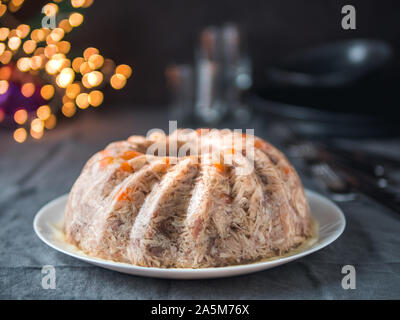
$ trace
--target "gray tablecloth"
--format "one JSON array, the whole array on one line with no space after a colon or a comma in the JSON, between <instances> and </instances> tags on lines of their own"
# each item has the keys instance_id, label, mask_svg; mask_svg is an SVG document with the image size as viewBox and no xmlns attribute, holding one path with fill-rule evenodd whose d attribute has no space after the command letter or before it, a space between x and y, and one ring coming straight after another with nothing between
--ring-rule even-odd
<instances>
[{"instance_id":1,"label":"gray tablecloth","mask_svg":"<svg viewBox=\"0 0 400 320\"><path fill-rule=\"evenodd\" d=\"M339 204L346 216L347 227L344 233L336 242L316 253L280 267L248 275L222 279L194 281L161 280L127 275L107 270L82 262L58 252L44 244L34 233L32 223L35 214L44 204L57 197L68 192L85 162L92 153L103 148L110 141L125 138L131 134L145 134L147 130L158 126L164 129L168 127L168 118L164 112L126 111L116 112L109 111L87 112L78 118L67 121L45 136L42 140L18 144L12 143L10 133L0 131L0 298L35 299L239 299L341 299L400 298L400 216L364 196L360 196L356 201ZM353 265L356 270L356 290L344 290L341 285L343 276L341 272L343 265ZM54 265L56 272L56 289L42 289L42 269L43 265ZM371 143L371 147L387 151L400 148L398 141ZM270 134L262 124L255 122L256 134L270 139ZM298 168L306 187L319 191L318 187Z\"/></svg>"}]
</instances>

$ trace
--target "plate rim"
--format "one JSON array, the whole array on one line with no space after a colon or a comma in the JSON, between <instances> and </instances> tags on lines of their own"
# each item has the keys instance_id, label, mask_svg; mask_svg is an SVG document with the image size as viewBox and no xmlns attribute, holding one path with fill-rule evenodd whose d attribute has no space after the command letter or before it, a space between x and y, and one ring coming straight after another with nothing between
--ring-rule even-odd
<instances>
[{"instance_id":1,"label":"plate rim","mask_svg":"<svg viewBox=\"0 0 400 320\"><path fill-rule=\"evenodd\" d=\"M33 219L33 228L36 234L45 244L59 252L91 264L119 272L135 275L158 278L181 279L219 278L232 276L251 273L268 269L296 260L320 250L329 245L339 238L344 232L346 225L346 220L343 211L333 201L322 195L309 189L305 189L307 198L312 197L330 205L336 212L340 220L340 224L337 231L329 235L323 242L305 250L292 255L276 259L245 264L221 267L195 268L170 268L146 267L120 262L116 262L86 255L76 253L56 245L41 232L39 223L42 216L47 212L49 208L59 203L67 200L69 193L64 194L54 199L42 206ZM134 271L128 273L127 270Z\"/></svg>"}]
</instances>

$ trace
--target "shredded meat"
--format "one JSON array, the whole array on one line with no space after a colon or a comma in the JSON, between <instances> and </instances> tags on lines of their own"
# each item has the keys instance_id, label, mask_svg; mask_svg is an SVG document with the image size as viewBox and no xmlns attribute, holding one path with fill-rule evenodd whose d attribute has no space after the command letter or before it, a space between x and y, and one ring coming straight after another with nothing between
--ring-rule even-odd
<instances>
[{"instance_id":1,"label":"shredded meat","mask_svg":"<svg viewBox=\"0 0 400 320\"><path fill-rule=\"evenodd\" d=\"M229 130L202 130L192 131L181 129L168 136L158 134L149 137L133 136L125 141L114 142L88 160L71 191L65 214L65 231L68 241L76 245L89 255L144 266L193 268L222 266L252 262L284 253L305 241L311 234L311 215L301 182L296 172L283 154L264 140L249 135L245 136ZM144 153L154 142L185 149L178 157L149 156ZM236 139L244 140L252 137L255 148L253 153L246 150L244 143L240 148L231 144Z\"/></svg>"}]
</instances>

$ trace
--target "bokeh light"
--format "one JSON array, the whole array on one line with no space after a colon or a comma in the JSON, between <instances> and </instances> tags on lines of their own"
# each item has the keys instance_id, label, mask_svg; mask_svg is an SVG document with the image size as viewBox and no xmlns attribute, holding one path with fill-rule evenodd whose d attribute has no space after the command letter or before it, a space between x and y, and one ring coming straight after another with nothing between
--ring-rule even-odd
<instances>
[{"instance_id":1,"label":"bokeh light","mask_svg":"<svg viewBox=\"0 0 400 320\"><path fill-rule=\"evenodd\" d=\"M54 95L55 91L53 86L50 84L46 85L45 85L42 87L40 92L42 97L46 100L50 100Z\"/></svg>"},{"instance_id":2,"label":"bokeh light","mask_svg":"<svg viewBox=\"0 0 400 320\"><path fill-rule=\"evenodd\" d=\"M63 29L65 33L69 33L73 28L70 23L68 19L64 19L60 21L59 26L59 27Z\"/></svg>"},{"instance_id":3,"label":"bokeh light","mask_svg":"<svg viewBox=\"0 0 400 320\"><path fill-rule=\"evenodd\" d=\"M88 47L90 48L85 49L83 55L86 61L89 61L89 59L92 55L97 54L99 54L99 50L93 47Z\"/></svg>"},{"instance_id":4,"label":"bokeh light","mask_svg":"<svg viewBox=\"0 0 400 320\"><path fill-rule=\"evenodd\" d=\"M56 121L56 116L53 114L51 114L49 118L45 121L45 128L49 130L53 129L56 125L57 119Z\"/></svg>"},{"instance_id":5,"label":"bokeh light","mask_svg":"<svg viewBox=\"0 0 400 320\"><path fill-rule=\"evenodd\" d=\"M36 42L33 40L28 40L26 41L25 41L23 45L23 49L25 53L30 54L36 49Z\"/></svg>"},{"instance_id":6,"label":"bokeh light","mask_svg":"<svg viewBox=\"0 0 400 320\"><path fill-rule=\"evenodd\" d=\"M86 93L80 93L76 98L76 103L78 107L82 109L87 109L85 108L89 107L89 103L88 96L90 96Z\"/></svg>"},{"instance_id":7,"label":"bokeh light","mask_svg":"<svg viewBox=\"0 0 400 320\"><path fill-rule=\"evenodd\" d=\"M16 30L17 30L16 33L18 37L22 39L26 37L29 33L30 32L30 28L29 25L23 24L22 24L18 26Z\"/></svg>"},{"instance_id":8,"label":"bokeh light","mask_svg":"<svg viewBox=\"0 0 400 320\"><path fill-rule=\"evenodd\" d=\"M4 43L0 43L0 55L2 55L6 49L6 45Z\"/></svg>"},{"instance_id":9,"label":"bokeh light","mask_svg":"<svg viewBox=\"0 0 400 320\"><path fill-rule=\"evenodd\" d=\"M101 83L103 79L103 76L101 72L97 71L94 71L87 74L87 80L91 88L92 87L99 86Z\"/></svg>"},{"instance_id":10,"label":"bokeh light","mask_svg":"<svg viewBox=\"0 0 400 320\"><path fill-rule=\"evenodd\" d=\"M19 128L15 130L13 136L15 141L19 143L23 143L26 139L27 137L27 133L25 129L23 128Z\"/></svg>"},{"instance_id":11,"label":"bokeh light","mask_svg":"<svg viewBox=\"0 0 400 320\"><path fill-rule=\"evenodd\" d=\"M45 33L44 29L36 29L31 32L31 39L37 42L41 42L45 40L46 36L46 31Z\"/></svg>"},{"instance_id":12,"label":"bokeh light","mask_svg":"<svg viewBox=\"0 0 400 320\"><path fill-rule=\"evenodd\" d=\"M64 68L68 68L70 64L70 61L64 57L66 56L62 54L56 54L46 63L46 67L45 68L48 73L53 75L59 72Z\"/></svg>"},{"instance_id":13,"label":"bokeh light","mask_svg":"<svg viewBox=\"0 0 400 320\"><path fill-rule=\"evenodd\" d=\"M92 5L94 1L95 0L85 0L85 2L83 6L85 8L86 8Z\"/></svg>"},{"instance_id":14,"label":"bokeh light","mask_svg":"<svg viewBox=\"0 0 400 320\"><path fill-rule=\"evenodd\" d=\"M76 73L80 72L80 67L83 62L84 62L84 58L80 57L76 57L78 58L73 59L72 63L72 67Z\"/></svg>"},{"instance_id":15,"label":"bokeh light","mask_svg":"<svg viewBox=\"0 0 400 320\"><path fill-rule=\"evenodd\" d=\"M83 19L84 19L82 14L78 13L72 13L69 17L69 22L72 27L78 27L81 23L82 25Z\"/></svg>"},{"instance_id":16,"label":"bokeh light","mask_svg":"<svg viewBox=\"0 0 400 320\"><path fill-rule=\"evenodd\" d=\"M54 29L53 29L48 37L53 41L56 42L60 41L64 36L64 30L61 28L56 28Z\"/></svg>"},{"instance_id":17,"label":"bokeh light","mask_svg":"<svg viewBox=\"0 0 400 320\"><path fill-rule=\"evenodd\" d=\"M30 60L30 67L32 70L36 70L42 68L44 60L42 57L43 56L33 56Z\"/></svg>"},{"instance_id":18,"label":"bokeh light","mask_svg":"<svg viewBox=\"0 0 400 320\"><path fill-rule=\"evenodd\" d=\"M66 102L62 107L62 111L63 115L69 118L73 116L76 112L76 107L74 103L72 102Z\"/></svg>"},{"instance_id":19,"label":"bokeh light","mask_svg":"<svg viewBox=\"0 0 400 320\"><path fill-rule=\"evenodd\" d=\"M18 124L22 125L23 124L27 121L28 117L28 114L26 110L24 109L18 109L14 114L14 121Z\"/></svg>"},{"instance_id":20,"label":"bokeh light","mask_svg":"<svg viewBox=\"0 0 400 320\"><path fill-rule=\"evenodd\" d=\"M18 37L16 36L14 36L10 38L9 37L8 46L12 51L13 49L13 51L18 49L21 43L21 39Z\"/></svg>"},{"instance_id":21,"label":"bokeh light","mask_svg":"<svg viewBox=\"0 0 400 320\"><path fill-rule=\"evenodd\" d=\"M50 58L55 55L58 51L58 49L56 45L54 44L51 44L47 45L44 49L44 53L47 58Z\"/></svg>"},{"instance_id":22,"label":"bokeh light","mask_svg":"<svg viewBox=\"0 0 400 320\"><path fill-rule=\"evenodd\" d=\"M73 84L69 84L66 89L66 96L71 99L75 99L80 92L81 91L81 87L80 87L79 83L71 83Z\"/></svg>"},{"instance_id":23,"label":"bokeh light","mask_svg":"<svg viewBox=\"0 0 400 320\"><path fill-rule=\"evenodd\" d=\"M132 72L132 71L131 67L125 64L118 65L115 71L116 74L121 74L127 79L131 76Z\"/></svg>"},{"instance_id":24,"label":"bokeh light","mask_svg":"<svg viewBox=\"0 0 400 320\"><path fill-rule=\"evenodd\" d=\"M11 67L7 66L4 66L0 68L0 80L9 80L10 76L11 78L11 74L12 72Z\"/></svg>"},{"instance_id":25,"label":"bokeh light","mask_svg":"<svg viewBox=\"0 0 400 320\"><path fill-rule=\"evenodd\" d=\"M47 16L57 15L57 28L34 28L27 24L21 23L8 13L6 17L11 19L12 27L0 26L0 95L6 94L12 88L11 83L21 84L20 91L22 96L33 99L15 103L17 108L10 114L15 123L25 127L17 128L14 132L14 139L21 143L25 141L29 133L35 139L39 139L43 136L45 129L50 130L56 126L57 119L48 104L62 100L62 106L61 111L64 116L71 117L77 112L77 108L85 109L90 106L97 107L103 103L104 97L103 93L100 89L105 85L105 78L114 89L122 89L133 72L131 67L125 64L116 66L112 60L104 57L96 47L89 47L84 50L82 56L73 58L67 56L71 50L71 42L64 39L65 35L83 23L85 17L79 12L62 13L58 14L61 8L57 4L64 0L55 0L43 6L43 13ZM12 13L18 11L23 4L25 0L0 1L0 18L8 11ZM86 8L92 5L93 0L69 0L73 8ZM36 89L47 104L37 107ZM4 109L0 108L0 122L4 120L6 116ZM35 82L40 78L40 85ZM17 69L14 74L14 65ZM7 65L12 61L13 65ZM55 95L59 95L52 101Z\"/></svg>"},{"instance_id":26,"label":"bokeh light","mask_svg":"<svg viewBox=\"0 0 400 320\"><path fill-rule=\"evenodd\" d=\"M35 85L33 83L29 82L24 84L21 86L21 91L22 95L26 97L27 98L31 97L35 92Z\"/></svg>"},{"instance_id":27,"label":"bokeh light","mask_svg":"<svg viewBox=\"0 0 400 320\"><path fill-rule=\"evenodd\" d=\"M0 55L2 55L6 48L6 45L4 43L0 43Z\"/></svg>"},{"instance_id":28,"label":"bokeh light","mask_svg":"<svg viewBox=\"0 0 400 320\"><path fill-rule=\"evenodd\" d=\"M56 44L58 51L59 52L63 54L67 54L70 50L71 46L69 42L67 41L60 41L60 42Z\"/></svg>"},{"instance_id":29,"label":"bokeh light","mask_svg":"<svg viewBox=\"0 0 400 320\"><path fill-rule=\"evenodd\" d=\"M113 88L118 90L123 88L124 87L126 83L126 79L124 75L118 73L113 75L110 80L110 83Z\"/></svg>"},{"instance_id":30,"label":"bokeh light","mask_svg":"<svg viewBox=\"0 0 400 320\"><path fill-rule=\"evenodd\" d=\"M89 65L88 62L84 62L80 65L79 70L79 71L82 75L86 75L84 74L91 72L92 70Z\"/></svg>"},{"instance_id":31,"label":"bokeh light","mask_svg":"<svg viewBox=\"0 0 400 320\"><path fill-rule=\"evenodd\" d=\"M44 122L40 119L38 118L36 118L32 120L31 125L31 130L35 131L36 132L42 132L44 129Z\"/></svg>"},{"instance_id":32,"label":"bokeh light","mask_svg":"<svg viewBox=\"0 0 400 320\"><path fill-rule=\"evenodd\" d=\"M5 4L1 4L0 2L0 17L2 17L5 13L7 10L7 6Z\"/></svg>"},{"instance_id":33,"label":"bokeh light","mask_svg":"<svg viewBox=\"0 0 400 320\"><path fill-rule=\"evenodd\" d=\"M6 40L8 36L10 31L9 28L3 27L1 27L0 30L0 41L4 41Z\"/></svg>"},{"instance_id":34,"label":"bokeh light","mask_svg":"<svg viewBox=\"0 0 400 320\"><path fill-rule=\"evenodd\" d=\"M88 101L90 105L91 105L94 107L98 107L103 101L104 97L102 92L98 90L94 90L89 93Z\"/></svg>"},{"instance_id":35,"label":"bokeh light","mask_svg":"<svg viewBox=\"0 0 400 320\"><path fill-rule=\"evenodd\" d=\"M0 94L4 94L8 91L9 85L8 81L6 80L0 80Z\"/></svg>"},{"instance_id":36,"label":"bokeh light","mask_svg":"<svg viewBox=\"0 0 400 320\"><path fill-rule=\"evenodd\" d=\"M21 72L25 72L29 71L30 67L30 59L26 57L22 57L24 58L20 58L17 62L17 66L18 68Z\"/></svg>"},{"instance_id":37,"label":"bokeh light","mask_svg":"<svg viewBox=\"0 0 400 320\"><path fill-rule=\"evenodd\" d=\"M12 57L12 52L8 50L5 50L1 56L0 57L0 62L5 65L9 63Z\"/></svg>"},{"instance_id":38,"label":"bokeh light","mask_svg":"<svg viewBox=\"0 0 400 320\"><path fill-rule=\"evenodd\" d=\"M75 75L73 69L69 68L64 68L57 77L56 80L57 85L62 88L66 88L67 86L73 82Z\"/></svg>"},{"instance_id":39,"label":"bokeh light","mask_svg":"<svg viewBox=\"0 0 400 320\"><path fill-rule=\"evenodd\" d=\"M71 4L74 8L78 8L83 6L85 4L85 0L71 0Z\"/></svg>"},{"instance_id":40,"label":"bokeh light","mask_svg":"<svg viewBox=\"0 0 400 320\"><path fill-rule=\"evenodd\" d=\"M101 68L104 62L104 58L100 55L98 54L94 54L90 56L88 60L89 67L93 70L95 70Z\"/></svg>"},{"instance_id":41,"label":"bokeh light","mask_svg":"<svg viewBox=\"0 0 400 320\"><path fill-rule=\"evenodd\" d=\"M44 133L43 130L38 132L36 131L32 128L30 130L30 135L35 139L40 139L42 138Z\"/></svg>"},{"instance_id":42,"label":"bokeh light","mask_svg":"<svg viewBox=\"0 0 400 320\"><path fill-rule=\"evenodd\" d=\"M49 106L47 105L43 105L38 108L36 114L37 112L37 117L41 120L45 121L46 120L50 117L51 113L51 110Z\"/></svg>"}]
</instances>

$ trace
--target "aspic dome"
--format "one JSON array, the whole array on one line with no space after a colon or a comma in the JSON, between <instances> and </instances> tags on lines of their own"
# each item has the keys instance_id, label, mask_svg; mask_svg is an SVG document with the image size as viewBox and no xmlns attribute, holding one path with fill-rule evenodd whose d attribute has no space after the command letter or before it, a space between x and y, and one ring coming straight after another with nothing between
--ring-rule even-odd
<instances>
[{"instance_id":1,"label":"aspic dome","mask_svg":"<svg viewBox=\"0 0 400 320\"><path fill-rule=\"evenodd\" d=\"M67 240L91 256L148 267L166 267L193 268L226 266L253 262L284 253L304 242L311 234L311 218L309 208L300 179L294 169L282 153L265 141L253 136L239 134L229 130L193 130L181 129L170 135L154 134L149 137L133 136L126 140L112 143L89 159L71 190L65 214L65 231ZM149 155L149 150L159 150ZM179 151L173 156L171 150ZM243 141L238 144L232 141Z\"/></svg>"}]
</instances>

